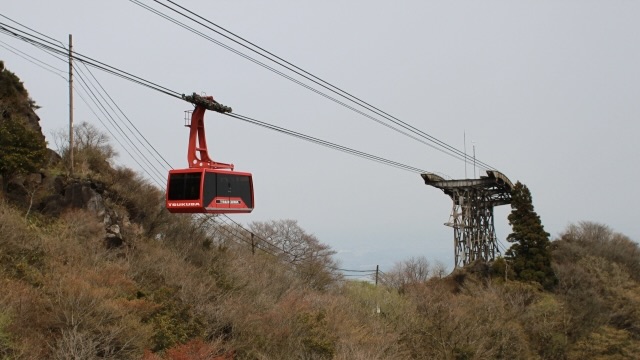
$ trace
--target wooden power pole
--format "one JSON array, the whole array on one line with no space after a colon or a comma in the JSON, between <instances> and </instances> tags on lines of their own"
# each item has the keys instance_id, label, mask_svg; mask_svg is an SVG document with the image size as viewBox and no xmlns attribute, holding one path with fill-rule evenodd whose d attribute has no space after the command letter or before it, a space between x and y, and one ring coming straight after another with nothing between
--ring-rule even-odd
<instances>
[{"instance_id":1,"label":"wooden power pole","mask_svg":"<svg viewBox=\"0 0 640 360\"><path fill-rule=\"evenodd\" d=\"M376 265L375 282L376 287L378 285L379 277L379 265Z\"/></svg>"},{"instance_id":2,"label":"wooden power pole","mask_svg":"<svg viewBox=\"0 0 640 360\"><path fill-rule=\"evenodd\" d=\"M72 43L72 36L73 35L69 34L69 95L69 151L70 173L72 177L74 172L73 145L74 140L73 133L73 66Z\"/></svg>"}]
</instances>

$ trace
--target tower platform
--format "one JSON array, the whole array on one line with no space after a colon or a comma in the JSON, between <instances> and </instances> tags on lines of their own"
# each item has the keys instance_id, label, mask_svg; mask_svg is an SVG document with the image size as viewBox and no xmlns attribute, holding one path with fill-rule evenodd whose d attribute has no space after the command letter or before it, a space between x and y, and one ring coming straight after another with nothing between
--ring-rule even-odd
<instances>
[{"instance_id":1,"label":"tower platform","mask_svg":"<svg viewBox=\"0 0 640 360\"><path fill-rule=\"evenodd\" d=\"M495 170L487 170L487 176L482 176L478 179L447 180L440 176L432 173L425 173L421 174L426 184L440 189L452 199L453 205L450 219L445 225L452 227L454 231L455 267L462 267L477 260L488 261L493 261L500 252L497 246L497 240L495 232L493 210L495 206L511 204L511 192L514 186L510 180L503 174Z\"/></svg>"}]
</instances>

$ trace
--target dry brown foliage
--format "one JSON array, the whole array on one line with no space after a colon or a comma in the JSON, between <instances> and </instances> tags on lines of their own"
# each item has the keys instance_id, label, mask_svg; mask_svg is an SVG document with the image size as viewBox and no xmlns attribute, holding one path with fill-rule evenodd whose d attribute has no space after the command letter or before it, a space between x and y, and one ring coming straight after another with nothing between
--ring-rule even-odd
<instances>
[{"instance_id":1,"label":"dry brown foliage","mask_svg":"<svg viewBox=\"0 0 640 360\"><path fill-rule=\"evenodd\" d=\"M38 215L25 220L24 214L0 202L0 288L0 358L37 359L226 359L576 359L590 354L617 359L637 352L640 320L640 289L634 272L638 247L627 238L595 225L572 227L554 246L555 266L560 282L556 293L545 292L538 286L488 276L486 272L463 269L445 277L443 265L432 266L423 258L408 259L387 272L380 287L366 282L345 281L336 276L331 250L290 220L276 221L254 225L282 251L251 241L250 234L236 225L201 217L168 215L163 209L158 191L125 169L114 173L120 184L110 191L107 204L143 230L122 229L131 237L120 249L105 248L104 221L86 210L63 211L58 219L45 219Z\"/></svg>"}]
</instances>

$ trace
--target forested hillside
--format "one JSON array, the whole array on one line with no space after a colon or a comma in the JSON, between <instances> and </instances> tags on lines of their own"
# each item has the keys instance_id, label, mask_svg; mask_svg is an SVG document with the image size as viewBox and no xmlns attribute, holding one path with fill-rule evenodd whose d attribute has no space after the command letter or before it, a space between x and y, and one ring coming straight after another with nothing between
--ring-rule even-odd
<instances>
[{"instance_id":1,"label":"forested hillside","mask_svg":"<svg viewBox=\"0 0 640 360\"><path fill-rule=\"evenodd\" d=\"M0 359L498 359L633 359L640 355L640 249L637 243L602 224L587 222L572 225L549 245L542 238L545 259L519 263L512 258L500 259L491 264L476 264L449 274L420 257L404 260L385 272L377 286L371 282L348 281L338 273L332 250L299 226L295 220L281 219L247 225L258 238L271 240L272 246L254 239L236 224L211 217L169 214L164 208L162 191L128 168L120 167L106 135L86 122L76 127L75 176L69 176L67 147L57 149L59 157L47 151L35 113L37 107L16 75L0 67L0 167L3 189L0 195ZM539 262L542 275L526 270ZM514 230L514 234L530 231L527 227Z\"/></svg>"}]
</instances>

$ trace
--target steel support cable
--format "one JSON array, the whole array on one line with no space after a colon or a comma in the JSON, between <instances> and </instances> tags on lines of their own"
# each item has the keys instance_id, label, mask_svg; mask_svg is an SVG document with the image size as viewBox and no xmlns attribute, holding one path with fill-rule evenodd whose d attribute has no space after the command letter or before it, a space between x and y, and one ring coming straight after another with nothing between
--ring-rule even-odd
<instances>
[{"instance_id":1,"label":"steel support cable","mask_svg":"<svg viewBox=\"0 0 640 360\"><path fill-rule=\"evenodd\" d=\"M86 57L92 61L85 59L83 55L76 53L76 60L95 67L106 72L161 92L174 97L179 97L173 94L179 94L179 93L128 73L103 63ZM31 43L35 46L41 47L48 51L63 55L66 55L66 49L62 46L58 46L48 41L40 39L40 42L35 41L24 36L18 34L0 26L0 30L20 39L27 42ZM36 31L32 30L37 33L50 39L53 39ZM9 26L9 28L19 31L19 30ZM21 24L21 26L31 29ZM8 25L0 23L0 25ZM51 45L55 46L55 48L50 46ZM97 65L96 63L101 64L103 65ZM61 47L64 51L60 50ZM10 19L9 20L16 22Z\"/></svg>"},{"instance_id":2,"label":"steel support cable","mask_svg":"<svg viewBox=\"0 0 640 360\"><path fill-rule=\"evenodd\" d=\"M225 214L222 214L224 218L228 219L230 221L238 227L239 227L249 234L252 234L255 238L273 248L277 251L282 252L286 252L276 245L265 239L255 234L251 231L250 230L245 228L240 224ZM227 221L224 223L228 225Z\"/></svg>"},{"instance_id":3,"label":"steel support cable","mask_svg":"<svg viewBox=\"0 0 640 360\"><path fill-rule=\"evenodd\" d=\"M62 57L68 57L68 52L66 52L48 45L44 42L37 39L33 39L29 38L30 34L24 35L19 34L5 27L7 25L0 23L0 32L31 45L44 51L53 56L57 59L61 61L66 62ZM61 45L59 48L63 48Z\"/></svg>"},{"instance_id":4,"label":"steel support cable","mask_svg":"<svg viewBox=\"0 0 640 360\"><path fill-rule=\"evenodd\" d=\"M277 253L271 252L261 247L257 247L262 251L279 259L290 265L294 266L293 270L297 272L296 266L298 265L296 262L288 258L283 259L281 255ZM255 245L248 240L242 236L232 232L227 228L231 225L223 221L222 222L225 226L219 227L224 231L226 231L228 235L230 235L239 240L247 244ZM215 224L216 217L210 217L210 219L215 219L213 220Z\"/></svg>"},{"instance_id":5,"label":"steel support cable","mask_svg":"<svg viewBox=\"0 0 640 360\"><path fill-rule=\"evenodd\" d=\"M94 85L93 87L100 95L100 96L107 104L111 110L115 113L119 120L123 123L122 119L113 108L110 104L113 104L140 136L167 165L168 167L172 169L171 165L165 159L138 129L111 96L107 90L102 85L84 62L81 62L93 80L97 83L101 90L98 90ZM161 162L158 159L139 139L131 129L130 127L125 124L125 126L129 131L147 151L155 161L159 164L163 171L167 170ZM58 57L60 56L56 53L52 53L46 49L41 49L58 59L66 63L69 60ZM149 163L149 159L139 151L140 156ZM103 95L103 93L108 97L110 101L107 101ZM78 68L80 72L83 69ZM138 150L137 146L135 150ZM154 165L154 169L157 170ZM126 137L130 140L128 136Z\"/></svg>"},{"instance_id":6,"label":"steel support cable","mask_svg":"<svg viewBox=\"0 0 640 360\"><path fill-rule=\"evenodd\" d=\"M134 77L128 76L126 72L118 73L122 70L113 70L117 68L110 69L107 67L100 65L100 62L92 62L78 53L74 53L74 60L84 63L116 76L133 82L177 98L181 98L181 96L176 95L155 87L150 82L146 83L142 80L139 80ZM28 37L34 35L22 35L9 30L0 23L0 31L11 36L40 48L51 53L64 56L68 55L68 51L63 47L55 46L51 46L41 41L35 40Z\"/></svg>"},{"instance_id":7,"label":"steel support cable","mask_svg":"<svg viewBox=\"0 0 640 360\"><path fill-rule=\"evenodd\" d=\"M205 219L203 223L212 223L218 229L224 232L238 243L240 241L246 244L251 245L265 253L278 258L288 264L294 266L293 270L301 275L296 267L302 261L308 260L305 257L297 260L291 260L288 256L297 256L285 250L284 250L261 237L256 235L231 218L224 214L223 215L228 221L223 220L221 217L204 214ZM352 270L339 268L331 266L325 266L326 269L335 271L364 273L350 276L361 276L374 275L376 270ZM249 234L253 234L255 239L262 241L276 250L276 252L269 251L268 248L259 246L259 243L253 243L246 237L239 234L237 230L238 228L243 230ZM287 258L283 259L281 255L287 255ZM348 276L350 275L340 274L343 276Z\"/></svg>"},{"instance_id":8,"label":"steel support cable","mask_svg":"<svg viewBox=\"0 0 640 360\"><path fill-rule=\"evenodd\" d=\"M148 168L154 170L156 175L162 176L165 169L161 172L155 166L150 163L149 159L145 155L130 137L124 129L119 124L118 120L123 123L122 119L116 114L117 120L112 114L114 110L99 89L89 80L88 82L93 89L89 89L96 99L99 97L95 95L97 93L103 101L98 100L99 106L103 109L103 113L111 120L111 124L115 126L119 131L120 134L126 138L127 142L134 150L137 155L147 164ZM78 73L82 75L81 79L87 86L87 81L83 78L87 76L82 69L83 68L77 67ZM106 103L109 109L105 107L104 103ZM133 132L128 128L129 132L133 134ZM141 142L136 138L137 142Z\"/></svg>"},{"instance_id":9,"label":"steel support cable","mask_svg":"<svg viewBox=\"0 0 640 360\"><path fill-rule=\"evenodd\" d=\"M224 232L233 239L234 239L237 244L241 242L250 245L254 245L248 240L242 236L228 228L229 225L225 223L222 224L227 226L222 226L216 222L215 217L209 217L214 224L214 226L217 226L220 230ZM262 247L256 247L261 251L272 256L276 257L281 259L281 256L275 253L271 252L266 249ZM287 259L282 259L286 263L290 265L296 265L296 264Z\"/></svg>"},{"instance_id":10,"label":"steel support cable","mask_svg":"<svg viewBox=\"0 0 640 360\"><path fill-rule=\"evenodd\" d=\"M409 171L421 173L428 171L413 167L399 163L386 159L335 144L309 136L246 117L241 117L236 114L228 114L230 116L274 130L328 147L332 148L364 158L391 166ZM177 96L170 94L160 89L165 89L175 94L179 93L158 85L159 89L141 82L135 79L140 79L151 84L153 83L108 65L104 64L106 67L98 65L90 61L76 56L76 60L98 68L102 70L151 88L177 98ZM44 48L46 50L59 54L66 54L58 48L48 45L42 41L39 42L9 31L10 35L15 36L25 41ZM96 61L99 64L103 64L102 62Z\"/></svg>"},{"instance_id":11,"label":"steel support cable","mask_svg":"<svg viewBox=\"0 0 640 360\"><path fill-rule=\"evenodd\" d=\"M166 1L194 16L224 31L256 48L254 49L202 23L187 15L156 0L153 1L239 45L316 84L355 104L364 108L407 130L416 134L441 147L437 148L410 135L405 132L368 115L295 79L226 45L216 40L204 35L200 32L146 5L142 4L137 0L130 1L184 28L212 41L212 42L278 74L341 105L391 129L455 158L467 162L472 158L464 152L407 123L385 112L363 100L340 88L310 73L253 43L170 0ZM495 169L482 161L476 159L476 165L486 169ZM265 53L258 52L257 49Z\"/></svg>"},{"instance_id":12,"label":"steel support cable","mask_svg":"<svg viewBox=\"0 0 640 360\"><path fill-rule=\"evenodd\" d=\"M312 137L262 122L246 117L240 117L236 114L227 114L230 116L252 123L300 138L328 147L332 148L364 158L398 168L418 173L428 172L425 170L409 166L386 159L362 152ZM167 94L167 92L153 87L134 79L140 79L145 80L134 75L131 77L123 75L128 73L113 67L105 65L110 68L105 68L83 59L76 57L76 60L98 68L107 72ZM42 46L47 50L53 51L54 53L63 54L60 50L39 42L20 36L18 37L30 43ZM177 92L170 90L173 93L177 94ZM161 89L168 89L160 86ZM102 64L100 61L96 63ZM173 95L169 94L171 96L178 97Z\"/></svg>"},{"instance_id":13,"label":"steel support cable","mask_svg":"<svg viewBox=\"0 0 640 360\"><path fill-rule=\"evenodd\" d=\"M22 41L36 48L68 66L68 53L62 53L59 51L53 50L49 47L39 43L35 42L30 42L18 37L13 37L18 40ZM55 68L60 71L66 75L68 74L68 70L62 70ZM69 80L65 76L65 80Z\"/></svg>"},{"instance_id":14,"label":"steel support cable","mask_svg":"<svg viewBox=\"0 0 640 360\"><path fill-rule=\"evenodd\" d=\"M96 118L103 126L107 130L114 140L116 140L133 160L137 163L146 174L160 186L157 181L155 181L152 175L148 173L146 169L140 164L138 162L119 139L109 128L102 120L96 112L92 108L89 103L86 99L81 93L77 93L83 101L89 108Z\"/></svg>"},{"instance_id":15,"label":"steel support cable","mask_svg":"<svg viewBox=\"0 0 640 360\"><path fill-rule=\"evenodd\" d=\"M284 128L234 113L225 113L225 115L256 125L278 132L321 145L330 148L363 158L401 169L404 170L417 173L424 173L428 171L390 160L350 148L323 140L317 138Z\"/></svg>"},{"instance_id":16,"label":"steel support cable","mask_svg":"<svg viewBox=\"0 0 640 360\"><path fill-rule=\"evenodd\" d=\"M346 272L363 273L375 273L376 271L375 269L369 270L353 270L338 268L334 268L334 270Z\"/></svg>"},{"instance_id":17,"label":"steel support cable","mask_svg":"<svg viewBox=\"0 0 640 360\"><path fill-rule=\"evenodd\" d=\"M111 109L134 137L145 149L154 160L159 164L163 171L166 171L167 169L158 159L154 154L147 146L147 145L151 147L156 154L165 162L167 166L172 167L170 165L136 127L108 93L86 65L87 64L83 64L88 72L99 87L102 90L98 92ZM122 119L111 105L112 103L124 117L131 126L144 141L144 144L133 131ZM106 95L110 101L107 101L102 94L103 93ZM145 160L149 161L148 160L145 156Z\"/></svg>"},{"instance_id":18,"label":"steel support cable","mask_svg":"<svg viewBox=\"0 0 640 360\"><path fill-rule=\"evenodd\" d=\"M285 255L292 256L297 256L294 254L292 254L272 243L254 234L255 237L259 240L277 250ZM375 270L352 270L344 269L333 267L327 267L327 269L332 270L346 272L367 272L371 273L372 271L375 275ZM307 138L314 139L314 142L321 143L331 144L331 146L327 145L327 146L348 149L339 145L334 144L318 139L306 136L302 134L296 133L296 134L304 136L301 138ZM236 238L241 240L246 243L249 241L236 233L232 233L231 230L225 227L221 227L221 229ZM226 215L223 215L228 219L236 225L248 233L252 234L252 232L241 225ZM277 127L271 125L266 123L260 122L262 127L266 125L276 128L278 128L281 132L283 129L285 133L291 135L289 130ZM264 248L258 246L259 249L270 254L274 256L279 257L279 255L268 251ZM284 260L293 265L297 264L294 261L288 260ZM214 219L214 216L209 216L209 219ZM424 172L424 170L416 169L419 171ZM225 225L230 225L226 222L224 222ZM361 153L357 151L353 150L355 152ZM368 155L373 156L365 153L362 153ZM304 258L300 260L306 260ZM162 159L166 162L164 158Z\"/></svg>"},{"instance_id":19,"label":"steel support cable","mask_svg":"<svg viewBox=\"0 0 640 360\"><path fill-rule=\"evenodd\" d=\"M98 114L92 109L89 103L86 98L79 93L78 94L85 104L89 107L91 112L95 115L98 120L109 133L124 149L132 158L139 165L141 165L132 155L124 145L119 139L109 128L102 120ZM81 81L80 86L85 93L90 96L95 105L98 105L95 100L97 99L90 89L88 89L88 85L83 78L79 77ZM62 71L31 56L25 53L20 51L20 52L41 63L45 64L50 67L61 72ZM61 75L43 67L37 63L30 61L34 64L44 69L52 72L57 75ZM141 166L141 167L151 178L153 181L153 177L147 172L145 168ZM107 116L104 111L101 110L104 116ZM161 184L156 181L157 184L161 186ZM66 80L65 78L61 76L62 79ZM21 56L17 52L16 55Z\"/></svg>"},{"instance_id":20,"label":"steel support cable","mask_svg":"<svg viewBox=\"0 0 640 360\"><path fill-rule=\"evenodd\" d=\"M325 146L326 147L332 148L364 158L391 166L409 171L420 173L426 172L425 170L416 168L362 152L312 137L262 122L246 117L241 118L234 114L230 115L231 116L277 131ZM27 39L28 42L35 45L39 45L43 50L51 52L55 54L62 55L61 51L40 42L34 41ZM110 72L129 80L130 78L114 72Z\"/></svg>"},{"instance_id":21,"label":"steel support cable","mask_svg":"<svg viewBox=\"0 0 640 360\"><path fill-rule=\"evenodd\" d=\"M465 152L463 152L445 143L423 131L391 115L361 99L342 89L324 80L301 68L267 50L248 40L234 33L223 27L216 24L184 7L170 0L166 0L170 3L210 24L215 27L224 31L280 61L292 67L313 78L351 98L350 101L357 100L358 105L362 106L375 113L379 114L383 114L416 131L422 134L433 141L451 149L462 155L467 159L468 157ZM248 49L290 70L290 68L250 48L245 46ZM227 38L239 44L241 44L228 37ZM291 70L295 73L300 74L296 71ZM377 110L373 111L371 109ZM481 162L482 164L487 165Z\"/></svg>"},{"instance_id":22,"label":"steel support cable","mask_svg":"<svg viewBox=\"0 0 640 360\"><path fill-rule=\"evenodd\" d=\"M499 251L501 247L503 251L502 252L505 256L508 250L508 248L503 244L502 243L498 238L497 241L498 249Z\"/></svg>"},{"instance_id":23,"label":"steel support cable","mask_svg":"<svg viewBox=\"0 0 640 360\"><path fill-rule=\"evenodd\" d=\"M110 121L110 122L128 142L129 146L134 149L133 151L138 155L139 159L146 163L146 168L158 175L162 176L163 173L158 170L157 168L150 164L148 159L134 143L123 128L121 127L111 113L105 106L103 103L106 100L93 84L89 85L88 81L84 78L86 75L82 69L78 67L78 73L77 74L79 79L88 87L91 94L97 101L96 105L100 107L101 111ZM102 101L97 97L96 92L102 97ZM93 89L90 87L93 86ZM93 90L97 90L94 92ZM139 162L135 162L139 164Z\"/></svg>"},{"instance_id":24,"label":"steel support cable","mask_svg":"<svg viewBox=\"0 0 640 360\"><path fill-rule=\"evenodd\" d=\"M61 47L66 49L65 45L60 41L40 32L29 27L4 15L0 14L0 17L4 18L22 27L27 29L32 32L37 34L61 45ZM48 51L39 46L35 44L30 45L37 47L51 55L57 59L63 62L67 63L66 56L64 59L57 56L50 51ZM65 74L66 74L66 71L61 70L54 67L53 68ZM69 80L66 77L65 80ZM21 39L23 41L25 40Z\"/></svg>"},{"instance_id":25,"label":"steel support cable","mask_svg":"<svg viewBox=\"0 0 640 360\"><path fill-rule=\"evenodd\" d=\"M229 224L223 222L220 225L217 221L217 217L213 216L206 216L205 223L212 223L219 231L223 231L229 236L233 239L239 240L247 244L252 245L251 242L237 232L232 229ZM271 255L276 256L276 254L272 253L267 250L263 248L257 248L260 250Z\"/></svg>"},{"instance_id":26,"label":"steel support cable","mask_svg":"<svg viewBox=\"0 0 640 360\"><path fill-rule=\"evenodd\" d=\"M244 230L248 233L254 236L254 237L272 247L282 254L293 257L299 257L296 261L298 262L303 261L309 260L309 256L300 257L298 255L294 254L289 251L285 250L265 239L257 235L234 220L227 215L223 214L224 217L238 227ZM331 266L323 266L330 270L336 270L347 271L349 270L341 269ZM331 255L316 255L316 259L321 257L324 258ZM226 221L225 224L229 224ZM296 263L295 261L291 263ZM313 256L310 257L313 258Z\"/></svg>"},{"instance_id":27,"label":"steel support cable","mask_svg":"<svg viewBox=\"0 0 640 360\"><path fill-rule=\"evenodd\" d=\"M2 47L8 51L41 68L60 77L64 80L69 80L63 76L65 72L30 55L0 40L0 47Z\"/></svg>"},{"instance_id":28,"label":"steel support cable","mask_svg":"<svg viewBox=\"0 0 640 360\"><path fill-rule=\"evenodd\" d=\"M441 141L407 124L403 125L377 112L372 110L340 93L318 82L267 57L270 60L340 96L351 102L387 119L388 120L419 136L427 139L427 141L421 139L389 124L315 88L280 71L233 48L159 11L141 3L137 0L129 0L133 3L197 35L262 67L319 95L369 119L377 123L423 144L437 151L461 161L470 161L471 159L468 155L459 150L452 147L443 142L444 145L436 143ZM252 51L256 51L240 43L183 14L181 14L196 23L227 38ZM476 159L476 165L480 165L481 168L492 169L492 167ZM176 12L178 11L163 4L159 4ZM452 149L446 149L447 145Z\"/></svg>"},{"instance_id":29,"label":"steel support cable","mask_svg":"<svg viewBox=\"0 0 640 360\"><path fill-rule=\"evenodd\" d=\"M409 171L421 173L427 171L422 169L416 168L383 158L369 154L346 147L293 131L243 116L236 114L226 114L229 116L267 128L276 131L322 145L327 147L332 148L364 158L391 166ZM60 54L62 53L48 47L43 50L52 51L56 54ZM170 166L166 160L160 155L163 160Z\"/></svg>"},{"instance_id":30,"label":"steel support cable","mask_svg":"<svg viewBox=\"0 0 640 360\"><path fill-rule=\"evenodd\" d=\"M267 50L217 24L170 0L166 1L178 7L194 16L199 18L215 27L224 31L280 61L302 72L351 98L351 101L356 100L358 104L379 115L383 114L416 131L422 134L433 141L456 152L460 155L464 156L465 160L471 160L466 153L449 145L425 132L391 115L361 99L342 89L316 76ZM243 45L244 47L288 69L293 72L310 80L309 78L274 60L255 50ZM242 46L242 44L218 32L215 32L231 40ZM481 165L487 166L487 169L492 169L492 167L480 161Z\"/></svg>"},{"instance_id":31,"label":"steel support cable","mask_svg":"<svg viewBox=\"0 0 640 360\"><path fill-rule=\"evenodd\" d=\"M501 241L496 235L496 243L498 252L501 252L503 254L505 254L507 250L507 249L504 244L503 245ZM502 251L501 250L502 247Z\"/></svg>"},{"instance_id":32,"label":"steel support cable","mask_svg":"<svg viewBox=\"0 0 640 360\"><path fill-rule=\"evenodd\" d=\"M264 243L275 250L276 253L273 253L261 247L260 248L269 253L279 258L282 254L287 256L286 262L296 265L296 261L291 259L291 257L296 257L296 255L289 252L285 250L265 239L255 234L251 231L245 228L241 225L229 217L225 213L223 215L226 219L230 221L238 227L242 229L247 233L252 235L260 241ZM226 225L231 226L227 221L223 221ZM257 244L252 244L257 246L259 243Z\"/></svg>"},{"instance_id":33,"label":"steel support cable","mask_svg":"<svg viewBox=\"0 0 640 360\"><path fill-rule=\"evenodd\" d=\"M219 46L264 68L275 73L280 76L303 87L344 107L386 127L436 150L460 160L465 160L462 158L448 153L444 150L430 143L392 126L352 106L326 94L268 65L248 56L233 48L203 33L148 6L141 3L137 0L129 0L132 2L183 28L212 42Z\"/></svg>"},{"instance_id":34,"label":"steel support cable","mask_svg":"<svg viewBox=\"0 0 640 360\"><path fill-rule=\"evenodd\" d=\"M48 39L59 43L62 44L61 42L47 35L37 31L23 24L4 15L0 14L0 17L4 18L24 28L28 29L28 30L46 38L48 38Z\"/></svg>"},{"instance_id":35,"label":"steel support cable","mask_svg":"<svg viewBox=\"0 0 640 360\"><path fill-rule=\"evenodd\" d=\"M66 78L59 74L59 73L64 73L62 70L55 68L55 67L13 47L1 41L0 43L4 44L10 47L16 51L8 50L39 67L61 77L63 80L67 80ZM94 114L107 130L110 134L125 150L132 158L136 163L140 165L140 164L124 146L110 129L106 125L92 109L92 111ZM109 98L125 117L126 116L113 100L95 77L91 72L87 66L83 63L86 69L92 77L98 84L102 90ZM113 108L98 89L89 81L92 85L92 86L100 96L107 104L111 110L115 112ZM85 79L81 78L80 80L85 84L80 83L80 85L84 90L89 96L89 86ZM46 49L38 47L41 50L46 52L53 56L57 59L63 61L67 61L60 58L57 53L53 54ZM89 107L91 106L85 98L81 97L83 101ZM148 158L143 154L139 154L144 160L148 162ZM49 67L49 68L46 68L39 64L38 63L44 64ZM142 168L147 175L151 176L143 167ZM120 129L122 134L126 136L130 140L122 130L120 127ZM112 125L113 124L117 126L117 123L110 121ZM106 116L105 111L101 111L105 117ZM148 142L141 133L140 136ZM132 124L133 127L140 133L138 129ZM49 69L50 68L57 71L57 73ZM110 114L109 116L113 121L114 119ZM34 60L32 61L25 57L28 57ZM18 52L24 55L24 57L17 53ZM127 127L128 130L132 133L131 129ZM154 180L159 186L161 184ZM93 96L95 97L95 94L91 91ZM127 118L127 119L131 125L131 121ZM154 147L154 151L159 154L155 149ZM153 159L157 161L157 157ZM103 110L107 110L103 107L102 105ZM144 148L150 152L146 147ZM97 105L95 101L93 103ZM157 171L157 168L153 168ZM121 122L123 120L120 118ZM35 61L39 63L33 62ZM83 69L79 69L80 71ZM162 164L159 165L163 166Z\"/></svg>"},{"instance_id":36,"label":"steel support cable","mask_svg":"<svg viewBox=\"0 0 640 360\"><path fill-rule=\"evenodd\" d=\"M141 85L166 94L173 97L181 99L183 94L171 90L150 81L109 65L77 52L73 52L74 60L87 64L103 71ZM55 44L49 41L15 28L9 25L0 22L0 31L21 40L47 49L61 55L68 55L68 50L63 46Z\"/></svg>"},{"instance_id":37,"label":"steel support cable","mask_svg":"<svg viewBox=\"0 0 640 360\"><path fill-rule=\"evenodd\" d=\"M219 216L208 214L202 214L201 218L204 218L204 223L213 223L219 230L224 231L228 234L234 236L232 237L240 239L244 242L251 244L251 242L247 240L243 236L239 234L239 229L235 228L228 223L221 220ZM259 248L259 249L272 255L276 255L263 248Z\"/></svg>"},{"instance_id":38,"label":"steel support cable","mask_svg":"<svg viewBox=\"0 0 640 360\"><path fill-rule=\"evenodd\" d=\"M27 42L47 52L61 61L66 61L59 57L64 53L58 49L52 47L46 44L41 41L39 42L31 39L27 39ZM97 106L101 106L103 115L111 118L111 124L119 128L121 134L125 136L129 142L129 143L134 144L126 133L117 123L114 118L110 114L104 107L101 101L99 104L94 101ZM153 178L149 173L145 167L141 165L141 164L118 138L113 132L109 130L105 123L100 121L114 138L124 149L132 158L149 176ZM87 67L87 63L81 59L76 59L81 63L82 63L89 72L91 76L98 84L102 90L106 93L109 98L113 103L113 99L111 97L97 80ZM140 135L153 149L157 154L159 154L157 150L150 145L148 141L140 132L131 122L121 109L114 103L115 105L126 118L129 122L136 130ZM85 89L86 93L91 92L95 98L97 98L95 94L90 88L85 79L80 79L85 82ZM104 97L100 91L94 86L93 87L96 91L114 112L113 107L109 103ZM149 159L143 154L139 152L138 148L136 147L141 157L149 164ZM148 148L143 144L142 144L149 153L153 156ZM133 131L125 124L128 130L133 134ZM100 120L98 115L93 111L92 111L96 117ZM90 106L86 100L87 99L83 99L88 106ZM154 180L159 186L161 184ZM158 171L157 168L154 167L155 171ZM18 39L25 40L24 36L23 38ZM153 158L158 162L157 158ZM77 68L81 71L83 69ZM167 161L163 158L162 158L165 162ZM161 163L160 166L164 167ZM137 139L140 143L142 142Z\"/></svg>"},{"instance_id":39,"label":"steel support cable","mask_svg":"<svg viewBox=\"0 0 640 360\"><path fill-rule=\"evenodd\" d=\"M141 164L138 160L120 140L108 127L100 118L99 116L88 103L85 98L81 96L81 97L90 110L96 117L100 123L104 126L111 135L139 167L158 185L162 188L162 184L155 180L154 176L150 174L146 167ZM82 88L87 94L107 119L109 119L110 115L105 114L104 106L101 105L99 100L91 90L89 89L87 84L83 77L78 74L79 83ZM108 121L110 121L113 126L113 119L112 119ZM114 125L119 128L118 124ZM128 144L132 145L131 142Z\"/></svg>"},{"instance_id":40,"label":"steel support cable","mask_svg":"<svg viewBox=\"0 0 640 360\"><path fill-rule=\"evenodd\" d=\"M133 145L133 141L128 137L124 131L117 123L97 97L86 81L82 76L78 75L78 76L81 81L80 85L86 94L90 96L94 104L98 106L102 110L100 110L107 118L111 118L112 122L129 141ZM129 151L119 139L101 119L99 115L92 108L82 94L78 94L81 98L90 109L91 112L95 115L97 119L129 155L157 185L162 186L137 160ZM17 36L22 40L32 44L50 53L61 55L65 53L48 45L43 44L43 42L37 42L22 36ZM83 64L92 77L98 84L102 90L124 116L126 116L113 100L91 72L86 65L88 64L103 70L108 70L81 59L76 59ZM296 257L297 255L290 253L283 249L281 249L277 246L266 240L256 236L259 240L283 253L285 255ZM231 230L226 227L221 227L221 229L234 237L243 241L248 242L245 238L235 233L231 233ZM171 167L170 165L162 156L146 139L135 126L136 125L131 124L142 137L147 142L169 167ZM351 270L332 267L328 267L326 269L347 272L367 272L367 270ZM244 227L225 215L225 217L244 230L252 234L249 230ZM96 87L92 87L99 93L102 98L108 105L112 111L115 111ZM277 257L281 257L278 254L272 253L260 246L259 249L272 255ZM290 260L286 260L289 264L296 265L294 261ZM148 158L143 154L139 155L148 162ZM62 73L62 71L45 63L43 63L58 71ZM51 38L36 31L31 30L41 35ZM8 33L15 36L16 34L12 32ZM111 72L112 74L120 76L119 74ZM142 142L136 138L136 139L140 144ZM298 260L306 260L306 258L302 258ZM82 71L80 68L81 73L86 76ZM127 116L127 120L131 123L131 122ZM209 219L214 219L214 217L209 217ZM132 132L130 128L127 129ZM373 269L368 272L374 271ZM60 58L56 56L60 61ZM38 62L42 62L36 59ZM343 276L349 276L348 274ZM130 74L123 72L128 75ZM156 171L158 170L154 167ZM106 65L107 67L111 66ZM122 71L117 69L115 70ZM138 77L133 76L134 78Z\"/></svg>"},{"instance_id":41,"label":"steel support cable","mask_svg":"<svg viewBox=\"0 0 640 360\"><path fill-rule=\"evenodd\" d=\"M497 238L496 240L496 244L499 252L502 250L500 249L505 250L505 248L503 244L501 244L501 243Z\"/></svg>"}]
</instances>

